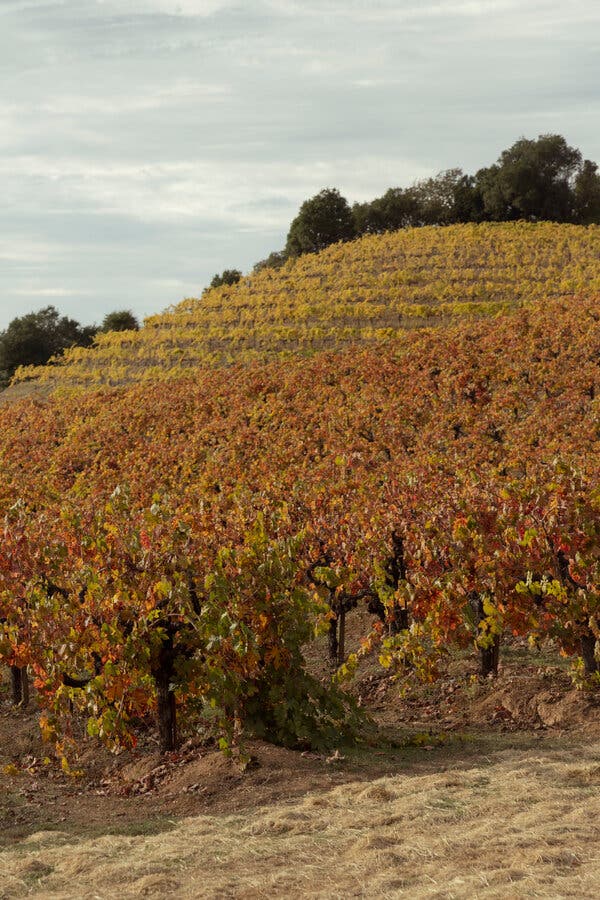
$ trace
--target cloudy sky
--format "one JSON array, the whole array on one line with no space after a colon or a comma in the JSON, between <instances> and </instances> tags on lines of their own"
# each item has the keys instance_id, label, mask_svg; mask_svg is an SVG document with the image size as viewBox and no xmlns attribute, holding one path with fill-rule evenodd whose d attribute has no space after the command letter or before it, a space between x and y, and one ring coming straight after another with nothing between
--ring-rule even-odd
<instances>
[{"instance_id":1,"label":"cloudy sky","mask_svg":"<svg viewBox=\"0 0 600 900\"><path fill-rule=\"evenodd\" d=\"M287 229L301 202L325 186L337 186L350 201L368 199L388 189L458 164L468 172L490 163L519 137L558 131L589 158L600 161L600 3L591 0L329 0L0 0L0 329L14 317L50 304L86 323L98 322L109 310L131 308L141 317L201 291L214 273L230 266L248 271L254 262L283 245Z\"/></svg>"}]
</instances>

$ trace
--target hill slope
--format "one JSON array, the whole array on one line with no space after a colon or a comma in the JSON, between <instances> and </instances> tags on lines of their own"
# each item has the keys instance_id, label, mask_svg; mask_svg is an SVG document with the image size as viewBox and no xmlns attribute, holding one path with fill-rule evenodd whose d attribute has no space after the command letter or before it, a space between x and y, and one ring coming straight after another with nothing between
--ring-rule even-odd
<instances>
[{"instance_id":1,"label":"hill slope","mask_svg":"<svg viewBox=\"0 0 600 900\"><path fill-rule=\"evenodd\" d=\"M0 412L0 513L5 517L0 562L0 615L8 624L0 655L8 664L33 666L46 698L68 722L70 713L61 684L74 673L107 669L79 701L92 704L91 733L111 734L154 708L161 657L149 657L143 649L162 640L165 627L181 638L171 644L180 711L193 717L199 695L228 709L234 695L237 724L245 707L252 722L256 689L287 677L288 641L308 642L305 624L326 618L331 662L344 662L345 614L359 603L401 633L383 663L431 678L448 646L473 646L481 652L482 672L493 668L489 640L505 629L533 642L554 636L567 654L583 658L591 676L600 599L600 541L598 481L600 393L600 296L537 302L510 315L426 331L394 347L386 344L247 366L198 369L193 378L134 385L7 405ZM114 718L114 694L122 695L126 719ZM366 649L384 633L365 626ZM313 607L314 585L326 606ZM261 733L280 734L269 720ZM232 641L239 627L247 638Z\"/></svg>"},{"instance_id":2,"label":"hill slope","mask_svg":"<svg viewBox=\"0 0 600 900\"><path fill-rule=\"evenodd\" d=\"M234 285L206 291L201 298L186 300L162 314L148 318L140 331L100 334L93 349L75 348L51 366L20 369L14 384L30 382L38 389L75 385L122 384L133 380L171 377L201 365L230 364L298 352L304 354L357 341L366 342L396 337L411 329L474 315L493 315L537 298L600 291L600 228L542 223L509 223L410 229L333 246L320 254L301 257L278 270L265 270Z\"/></svg>"}]
</instances>

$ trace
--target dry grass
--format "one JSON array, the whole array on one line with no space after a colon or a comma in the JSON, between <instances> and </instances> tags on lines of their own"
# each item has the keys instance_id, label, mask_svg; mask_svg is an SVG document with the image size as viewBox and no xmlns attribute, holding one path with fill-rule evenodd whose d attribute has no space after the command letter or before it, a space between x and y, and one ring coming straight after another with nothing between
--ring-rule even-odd
<instances>
[{"instance_id":1,"label":"dry grass","mask_svg":"<svg viewBox=\"0 0 600 900\"><path fill-rule=\"evenodd\" d=\"M171 830L152 835L76 838L65 833L41 832L6 850L0 858L0 897L95 898L163 897L268 898L426 897L431 898L600 897L600 742L581 747L570 742L561 749L539 743L531 750L504 749L474 761L450 759L445 770L430 775L409 764L403 772L369 782L349 782L302 798L236 814L202 816L181 821Z\"/></svg>"}]
</instances>

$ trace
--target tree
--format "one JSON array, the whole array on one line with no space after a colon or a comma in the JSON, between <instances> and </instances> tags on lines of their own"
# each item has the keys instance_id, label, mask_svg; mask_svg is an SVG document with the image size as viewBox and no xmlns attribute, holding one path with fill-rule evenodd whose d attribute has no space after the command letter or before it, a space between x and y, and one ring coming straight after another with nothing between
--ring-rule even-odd
<instances>
[{"instance_id":1,"label":"tree","mask_svg":"<svg viewBox=\"0 0 600 900\"><path fill-rule=\"evenodd\" d=\"M351 240L356 234L352 211L347 201L337 189L327 188L303 203L296 218L292 221L287 238L285 251L288 256L295 257L305 253L318 252L339 241Z\"/></svg>"},{"instance_id":2,"label":"tree","mask_svg":"<svg viewBox=\"0 0 600 900\"><path fill-rule=\"evenodd\" d=\"M288 258L285 249L281 251L272 251L266 259L261 260L254 265L253 270L255 274L265 269L279 269L284 265Z\"/></svg>"},{"instance_id":3,"label":"tree","mask_svg":"<svg viewBox=\"0 0 600 900\"><path fill-rule=\"evenodd\" d=\"M354 204L352 209L357 234L379 234L389 231L394 231L404 227L409 227L419 224L419 207L418 200L412 189L391 188L381 197L376 199L370 203Z\"/></svg>"},{"instance_id":4,"label":"tree","mask_svg":"<svg viewBox=\"0 0 600 900\"><path fill-rule=\"evenodd\" d=\"M118 331L139 330L139 323L135 315L129 310L122 310L112 312L106 315L99 330L103 332Z\"/></svg>"},{"instance_id":5,"label":"tree","mask_svg":"<svg viewBox=\"0 0 600 900\"><path fill-rule=\"evenodd\" d=\"M434 177L418 181L410 189L391 188L382 196L369 203L355 204L352 209L357 234L378 234L403 228L425 225L444 225L456 222L477 221L481 219L483 206L479 192L472 177L464 174L460 168L444 170Z\"/></svg>"},{"instance_id":6,"label":"tree","mask_svg":"<svg viewBox=\"0 0 600 900\"><path fill-rule=\"evenodd\" d=\"M83 326L75 320L59 314L58 310L52 305L38 311L13 319L5 330L0 333L0 385L7 386L17 368L22 365L44 365L52 357L62 353L67 348L75 345L86 346L90 345L97 330L95 326Z\"/></svg>"},{"instance_id":7,"label":"tree","mask_svg":"<svg viewBox=\"0 0 600 900\"><path fill-rule=\"evenodd\" d=\"M412 223L425 225L438 224L448 224L457 221L455 210L455 198L459 188L465 189L465 176L461 169L455 168L439 172L436 176L419 181L404 193L412 197L416 216L419 221Z\"/></svg>"},{"instance_id":8,"label":"tree","mask_svg":"<svg viewBox=\"0 0 600 900\"><path fill-rule=\"evenodd\" d=\"M573 184L582 162L581 151L569 146L561 135L545 134L533 140L522 138L501 154L496 164L479 171L476 176L476 186L482 195L485 218L495 221L522 219L565 222L574 220L574 203Z\"/></svg>"},{"instance_id":9,"label":"tree","mask_svg":"<svg viewBox=\"0 0 600 900\"><path fill-rule=\"evenodd\" d=\"M452 221L458 223L470 222L471 221L478 222L482 220L484 212L482 195L476 184L474 177L469 175L461 175L455 182L453 186L452 207Z\"/></svg>"},{"instance_id":10,"label":"tree","mask_svg":"<svg viewBox=\"0 0 600 900\"><path fill-rule=\"evenodd\" d=\"M578 224L587 224L600 223L600 175L597 164L589 160L585 160L575 179L574 185L575 219Z\"/></svg>"},{"instance_id":11,"label":"tree","mask_svg":"<svg viewBox=\"0 0 600 900\"><path fill-rule=\"evenodd\" d=\"M522 138L502 153L495 164L479 170L475 176L466 174L459 168L444 169L435 176L418 181L408 188L396 187L370 202L354 203L351 209L336 189L327 188L303 203L289 230L285 250L273 253L255 265L254 271L281 267L287 259L309 252L318 252L333 243L368 234L380 234L409 227L485 221L508 221L522 219L590 224L600 222L600 176L597 165L589 160L582 161L580 150L569 146L562 135L545 134L535 140Z\"/></svg>"},{"instance_id":12,"label":"tree","mask_svg":"<svg viewBox=\"0 0 600 900\"><path fill-rule=\"evenodd\" d=\"M230 286L234 285L240 281L242 277L242 271L235 269L226 269L220 274L216 273L210 283L210 288L217 288L226 285Z\"/></svg>"}]
</instances>

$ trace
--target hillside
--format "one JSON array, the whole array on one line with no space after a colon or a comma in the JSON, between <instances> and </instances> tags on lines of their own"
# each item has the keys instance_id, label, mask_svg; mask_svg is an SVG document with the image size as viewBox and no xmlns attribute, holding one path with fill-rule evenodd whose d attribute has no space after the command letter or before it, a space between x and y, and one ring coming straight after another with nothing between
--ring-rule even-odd
<instances>
[{"instance_id":1,"label":"hillside","mask_svg":"<svg viewBox=\"0 0 600 900\"><path fill-rule=\"evenodd\" d=\"M25 384L44 392L56 386L81 386L116 385L139 379L169 378L207 364L229 364L297 353L306 354L355 342L371 342L402 335L408 330L480 315L494 315L536 299L600 290L600 226L514 223L417 228L335 245L317 255L306 255L277 270L265 270L244 279L235 286L209 290L197 299L187 299L160 315L149 317L139 332L101 334L92 350L75 348L51 366L20 369L6 398L23 393Z\"/></svg>"},{"instance_id":2,"label":"hillside","mask_svg":"<svg viewBox=\"0 0 600 900\"><path fill-rule=\"evenodd\" d=\"M0 685L0 813L6 822L2 896L242 896L460 896L597 896L599 876L596 855L600 583L600 314L598 229L519 226L406 232L335 248L280 272L263 273L231 291L216 291L147 323L141 334L110 337L122 369L93 368L100 350L50 370L49 397L23 397L0 407L0 659L12 672ZM239 357L227 367L197 365L204 344L190 342L182 366L145 366L152 334L168 360L195 320L236 300L268 309L259 284L290 285L290 308L311 278L328 302L351 284L370 285L371 299L393 296L388 284L408 270L367 269L366 259L397 241L420 251L430 241L420 263L421 281L408 286L443 327L417 329L399 338L280 356L281 347ZM452 238L464 263L455 276L435 242ZM456 298L473 289L458 316L440 300L444 278ZM484 270L496 286L495 300L472 301ZM86 384L95 389L51 393L53 385ZM346 265L359 250L367 255L352 273ZM487 270L475 260L486 237ZM125 355L132 340L139 341L140 358ZM130 384L101 385L112 373Z\"/></svg>"},{"instance_id":3,"label":"hillside","mask_svg":"<svg viewBox=\"0 0 600 900\"><path fill-rule=\"evenodd\" d=\"M198 370L192 378L133 385L5 405L0 411L0 508L5 524L0 559L0 614L7 622L3 658L33 666L51 716L49 736L58 735L71 716L63 677L85 672L91 689L69 698L90 716L91 732L115 741L131 739L130 723L155 709L157 685L177 683L177 706L185 720L203 720L205 703L223 707L217 730L226 735L246 717L265 733L284 741L313 740L312 706L300 715L309 692L298 647L310 643L312 623L328 629L330 661L345 664L344 615L360 604L373 614L362 636L379 650L386 666L406 677L435 678L451 645L479 651L484 675L494 670L494 644L505 629L535 642L554 637L567 655L586 660L577 677L594 676L598 570L599 312L597 295L534 302L514 314L425 331L407 342L316 353L311 358ZM345 716L339 708L319 722L329 734L339 734ZM169 634L167 655L145 652L165 641ZM283 721L278 697L290 705ZM385 643L384 621L395 640ZM122 698L115 717L114 696Z\"/></svg>"}]
</instances>

